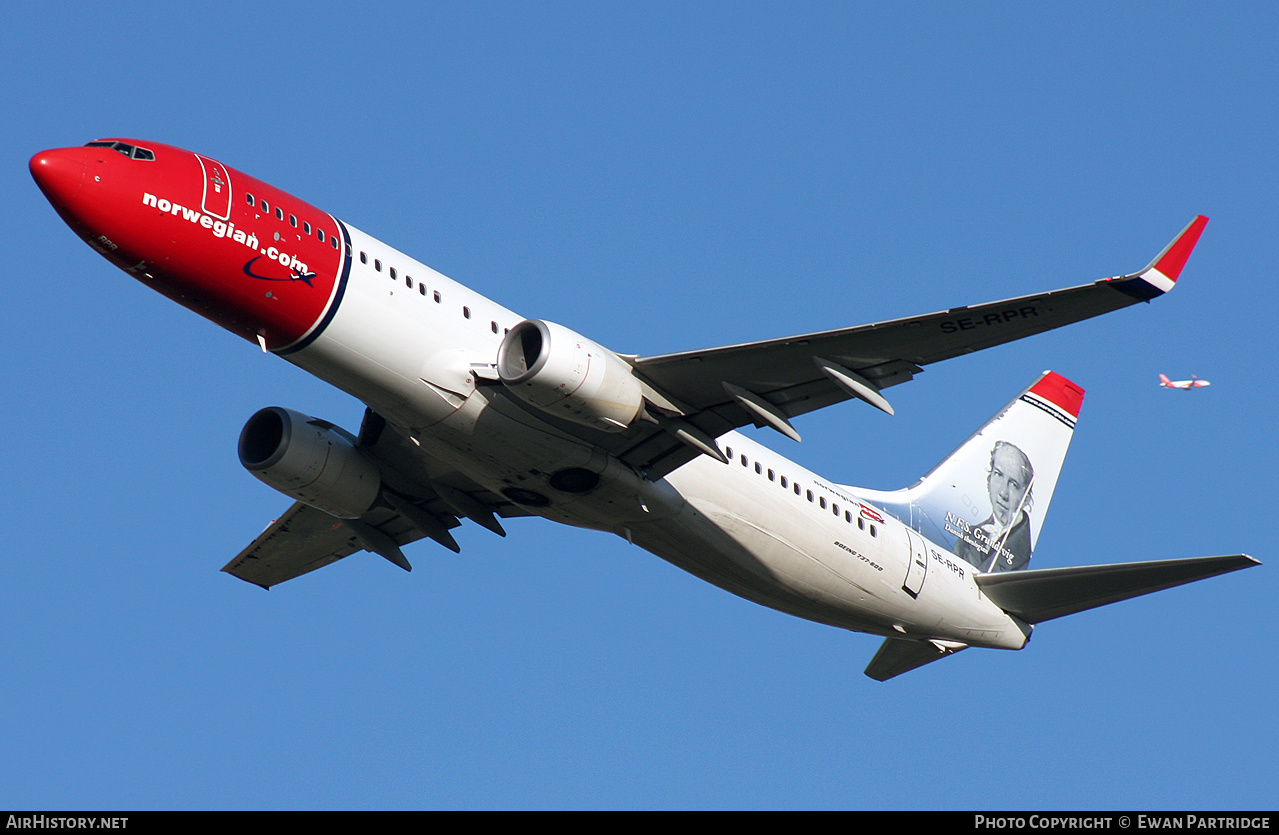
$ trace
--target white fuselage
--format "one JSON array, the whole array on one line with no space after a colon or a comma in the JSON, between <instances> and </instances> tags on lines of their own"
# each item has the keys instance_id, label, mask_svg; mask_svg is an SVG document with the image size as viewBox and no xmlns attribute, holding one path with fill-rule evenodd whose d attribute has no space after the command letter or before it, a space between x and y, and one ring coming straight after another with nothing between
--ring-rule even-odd
<instances>
[{"instance_id":1,"label":"white fuselage","mask_svg":"<svg viewBox=\"0 0 1279 835\"><path fill-rule=\"evenodd\" d=\"M728 465L702 455L657 481L646 480L627 466L543 420L477 381L493 364L504 333L524 318L347 225L352 251L351 272L338 312L316 340L286 359L366 403L418 442L427 469L458 470L494 493L521 484L536 474L589 465L602 476L599 486L585 494L557 496L548 507L529 509L553 521L615 533L681 568L742 597L809 620L880 635L1016 649L1025 644L1026 631L979 592L969 564L856 497L849 488L830 483L742 435L730 432L717 439Z\"/></svg>"}]
</instances>

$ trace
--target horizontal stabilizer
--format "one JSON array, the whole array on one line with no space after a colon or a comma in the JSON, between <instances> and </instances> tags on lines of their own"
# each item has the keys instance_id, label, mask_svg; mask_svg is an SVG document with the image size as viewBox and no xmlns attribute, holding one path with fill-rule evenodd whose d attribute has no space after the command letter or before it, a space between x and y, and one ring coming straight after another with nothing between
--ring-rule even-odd
<instances>
[{"instance_id":1,"label":"horizontal stabilizer","mask_svg":"<svg viewBox=\"0 0 1279 835\"><path fill-rule=\"evenodd\" d=\"M878 681L885 681L952 654L967 647L961 644L943 645L935 642L910 640L890 637L885 640L865 671L866 676Z\"/></svg>"},{"instance_id":2,"label":"horizontal stabilizer","mask_svg":"<svg viewBox=\"0 0 1279 835\"><path fill-rule=\"evenodd\" d=\"M1247 554L1119 564L1026 570L1018 572L975 575L975 579L984 594L1001 609L1031 624L1038 623L1115 602L1260 564Z\"/></svg>"}]
</instances>

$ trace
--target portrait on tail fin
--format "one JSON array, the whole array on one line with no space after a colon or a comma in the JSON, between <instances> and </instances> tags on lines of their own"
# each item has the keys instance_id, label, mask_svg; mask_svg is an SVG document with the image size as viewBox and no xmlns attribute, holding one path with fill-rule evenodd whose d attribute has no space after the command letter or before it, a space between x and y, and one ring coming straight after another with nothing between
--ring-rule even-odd
<instances>
[{"instance_id":1,"label":"portrait on tail fin","mask_svg":"<svg viewBox=\"0 0 1279 835\"><path fill-rule=\"evenodd\" d=\"M991 451L987 486L992 514L957 538L954 553L984 572L1008 571L1022 568L1029 562L1033 549L1029 515L1031 507L1034 469L1025 453L1015 445L1004 441L997 441Z\"/></svg>"}]
</instances>

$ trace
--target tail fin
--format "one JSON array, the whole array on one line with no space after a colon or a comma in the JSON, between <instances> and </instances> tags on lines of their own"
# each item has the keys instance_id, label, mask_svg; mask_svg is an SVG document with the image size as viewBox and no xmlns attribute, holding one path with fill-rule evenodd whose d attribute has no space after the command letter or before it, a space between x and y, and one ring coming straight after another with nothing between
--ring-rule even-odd
<instances>
[{"instance_id":1,"label":"tail fin","mask_svg":"<svg viewBox=\"0 0 1279 835\"><path fill-rule=\"evenodd\" d=\"M889 492L857 490L858 494L874 502L934 542L945 546L982 572L1002 572L1023 569L1030 560L1065 457L1085 391L1055 372L1045 372L923 478L906 489Z\"/></svg>"}]
</instances>

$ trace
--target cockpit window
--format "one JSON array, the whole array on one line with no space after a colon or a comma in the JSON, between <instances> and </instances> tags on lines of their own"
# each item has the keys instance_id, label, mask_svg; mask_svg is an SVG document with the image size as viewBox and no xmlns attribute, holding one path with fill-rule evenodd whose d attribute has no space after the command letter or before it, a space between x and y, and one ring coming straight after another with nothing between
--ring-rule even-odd
<instances>
[{"instance_id":1,"label":"cockpit window","mask_svg":"<svg viewBox=\"0 0 1279 835\"><path fill-rule=\"evenodd\" d=\"M112 148L118 150L126 156L130 156L132 148L123 143L115 142L108 142L98 141L86 143L86 147L99 147Z\"/></svg>"},{"instance_id":2,"label":"cockpit window","mask_svg":"<svg viewBox=\"0 0 1279 835\"><path fill-rule=\"evenodd\" d=\"M135 146L119 141L95 141L86 143L86 147L101 147L110 148L117 151L127 157L135 159L151 161L155 159L153 152L147 149Z\"/></svg>"}]
</instances>

